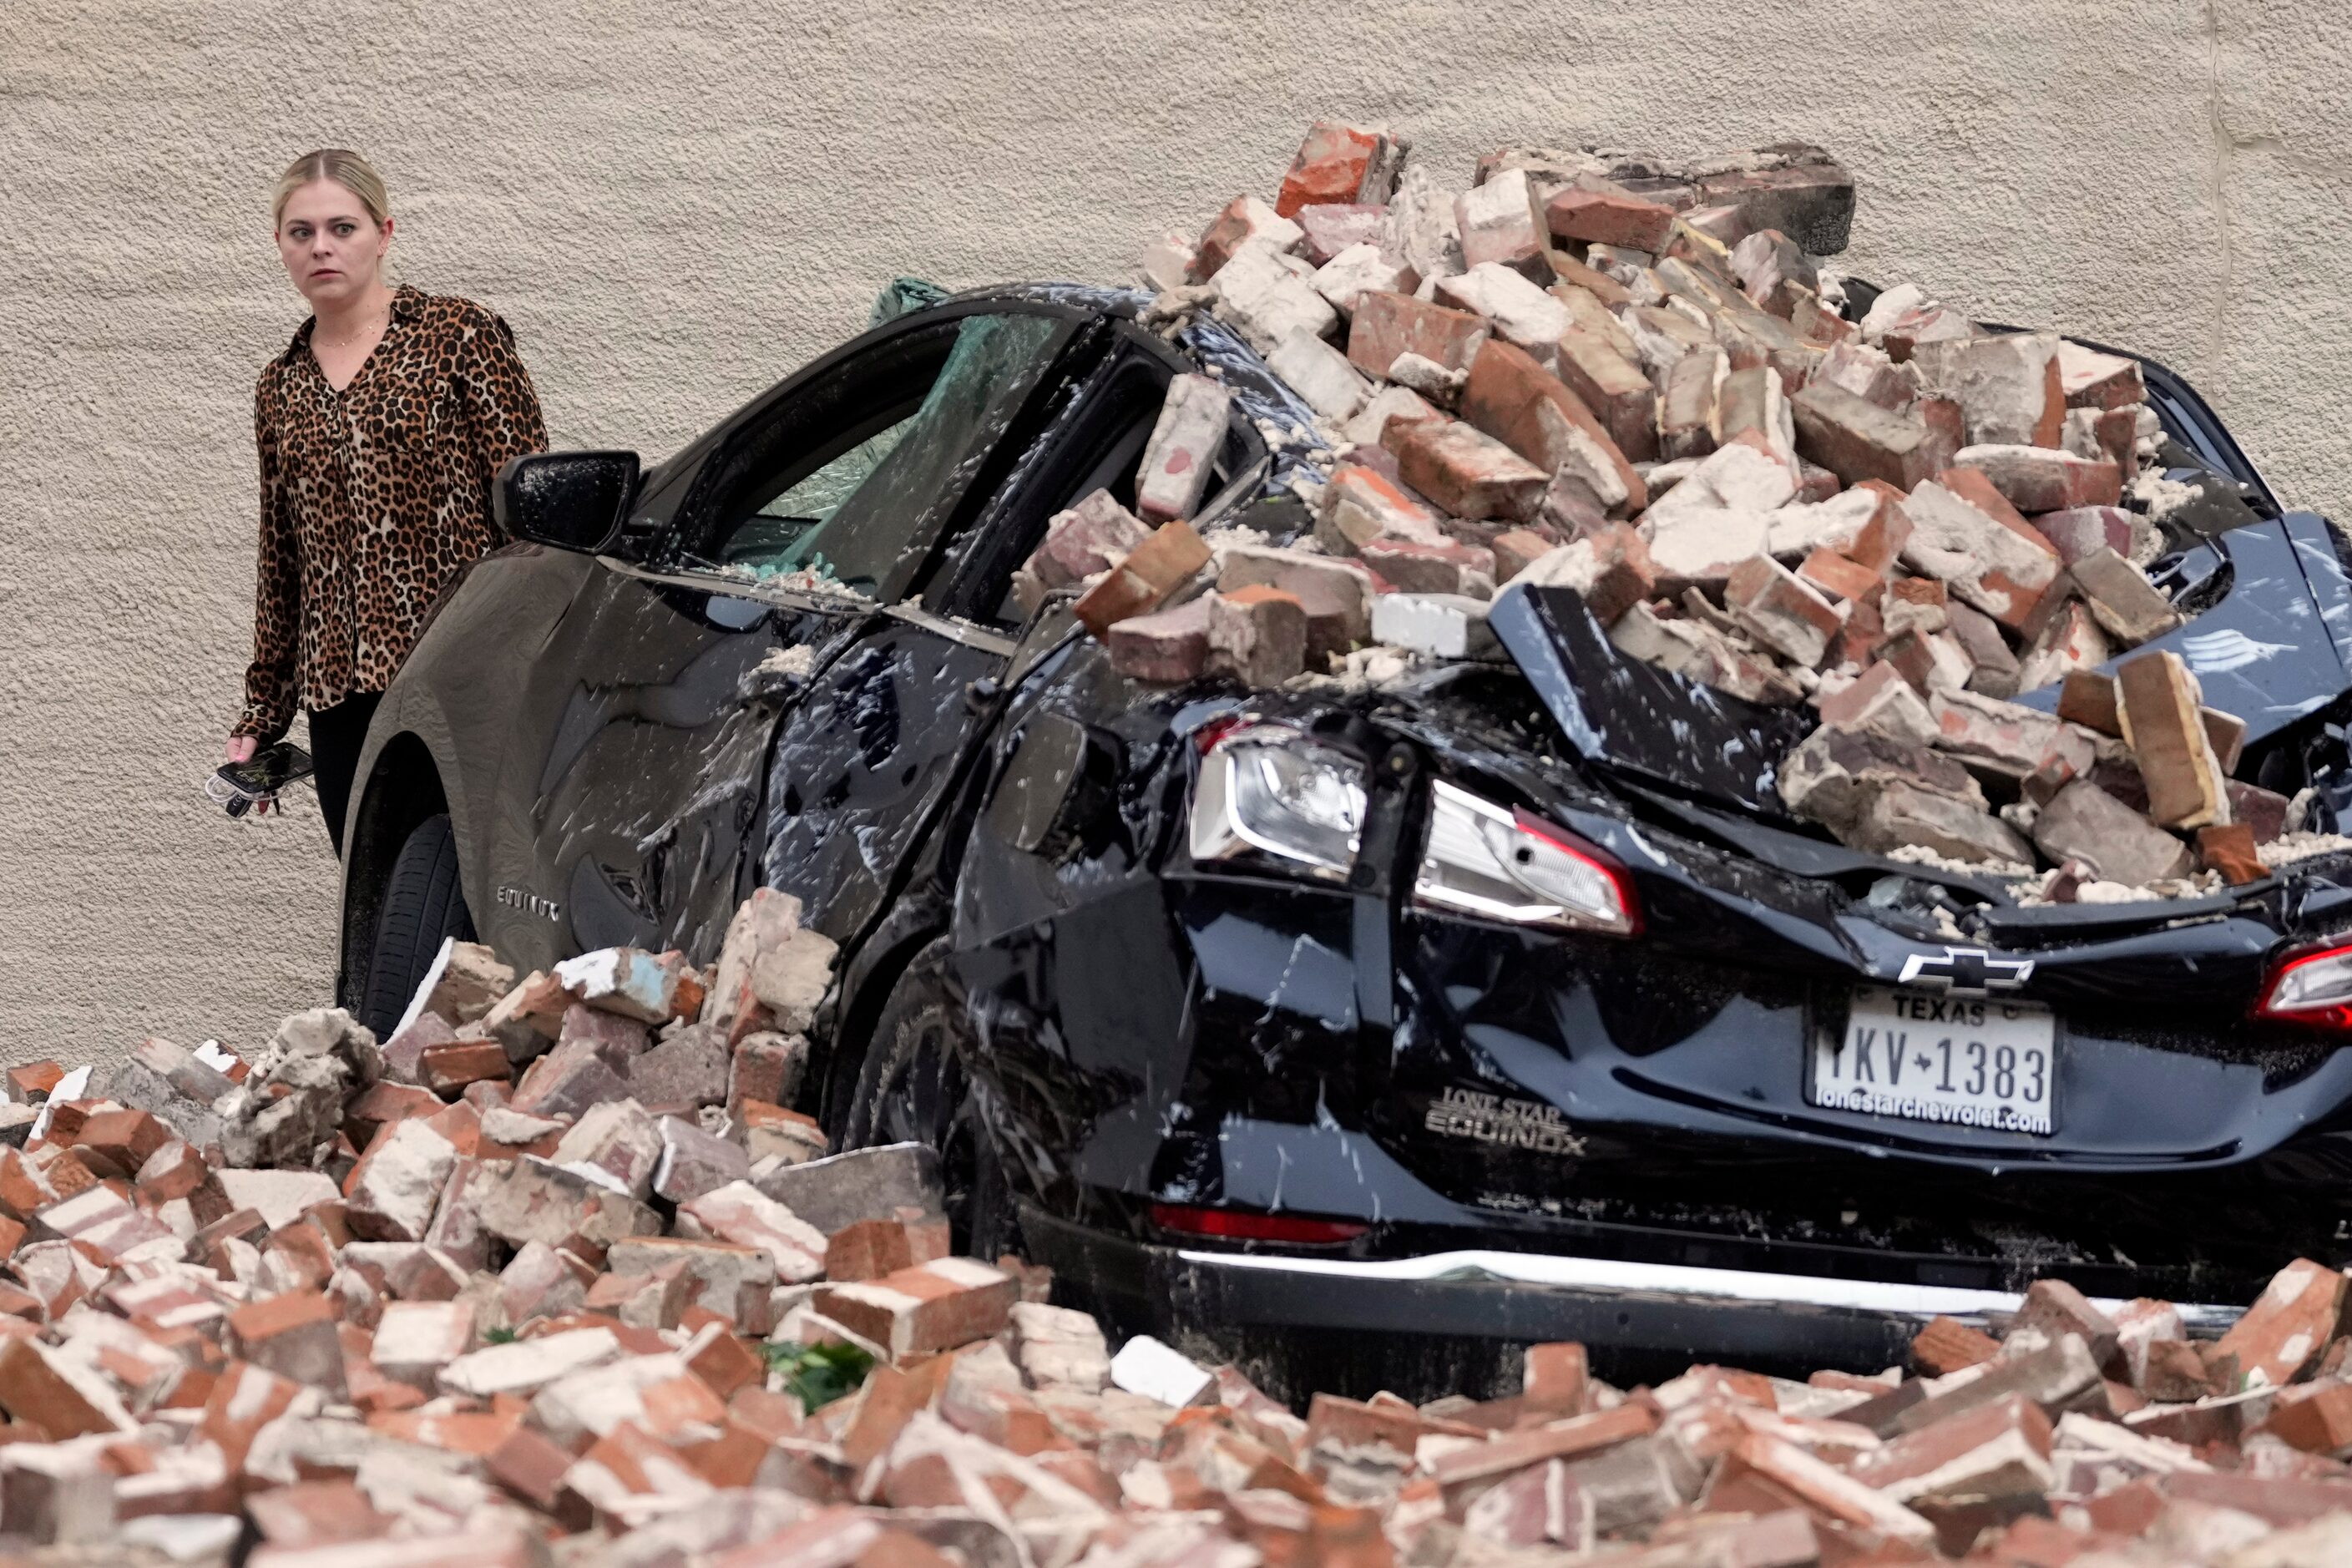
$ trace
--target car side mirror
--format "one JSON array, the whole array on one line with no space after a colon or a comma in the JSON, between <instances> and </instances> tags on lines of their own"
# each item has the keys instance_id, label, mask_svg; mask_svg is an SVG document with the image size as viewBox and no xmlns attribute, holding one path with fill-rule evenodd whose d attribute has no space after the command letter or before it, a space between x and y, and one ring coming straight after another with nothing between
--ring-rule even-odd
<instances>
[{"instance_id":1,"label":"car side mirror","mask_svg":"<svg viewBox=\"0 0 2352 1568\"><path fill-rule=\"evenodd\" d=\"M510 458L500 469L493 491L494 520L507 537L589 554L611 552L620 538L628 507L635 496L640 472L639 455L629 451L537 452Z\"/></svg>"}]
</instances>

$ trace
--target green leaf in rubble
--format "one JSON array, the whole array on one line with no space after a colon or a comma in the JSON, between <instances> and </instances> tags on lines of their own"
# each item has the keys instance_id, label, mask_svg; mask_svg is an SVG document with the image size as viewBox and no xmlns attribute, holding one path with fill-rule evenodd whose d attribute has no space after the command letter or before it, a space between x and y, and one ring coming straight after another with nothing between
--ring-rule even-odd
<instances>
[{"instance_id":1,"label":"green leaf in rubble","mask_svg":"<svg viewBox=\"0 0 2352 1568\"><path fill-rule=\"evenodd\" d=\"M761 1350L772 1372L782 1381L785 1390L800 1399L809 1414L858 1389L874 1365L872 1356L850 1345L828 1343L806 1346L788 1342L763 1345Z\"/></svg>"}]
</instances>

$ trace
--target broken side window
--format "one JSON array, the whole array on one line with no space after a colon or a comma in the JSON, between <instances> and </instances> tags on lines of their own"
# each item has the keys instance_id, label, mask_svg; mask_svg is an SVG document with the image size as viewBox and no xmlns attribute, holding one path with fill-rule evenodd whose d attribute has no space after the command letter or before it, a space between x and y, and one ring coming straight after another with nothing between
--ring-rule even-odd
<instances>
[{"instance_id":1,"label":"broken side window","mask_svg":"<svg viewBox=\"0 0 2352 1568\"><path fill-rule=\"evenodd\" d=\"M931 547L1073 331L1071 322L1053 316L974 315L945 328L930 354L904 355L899 373L845 398L838 388L811 388L814 396L832 395L830 431L812 430L761 482L754 479L717 552L718 564L765 577L806 572L889 603L903 596ZM778 414L789 421L799 410L787 408Z\"/></svg>"}]
</instances>

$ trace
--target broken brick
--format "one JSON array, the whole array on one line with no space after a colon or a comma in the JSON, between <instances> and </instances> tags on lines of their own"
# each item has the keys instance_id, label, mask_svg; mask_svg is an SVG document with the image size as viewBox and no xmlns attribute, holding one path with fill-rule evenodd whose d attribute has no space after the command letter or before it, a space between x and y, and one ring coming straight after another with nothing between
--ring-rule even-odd
<instances>
[{"instance_id":1,"label":"broken brick","mask_svg":"<svg viewBox=\"0 0 2352 1568\"><path fill-rule=\"evenodd\" d=\"M1733 247L1728 264L1746 292L1759 307L1775 315L1790 319L1801 300L1816 300L1820 282L1819 271L1800 247L1778 230L1767 227L1745 235Z\"/></svg>"},{"instance_id":2,"label":"broken brick","mask_svg":"<svg viewBox=\"0 0 2352 1568\"><path fill-rule=\"evenodd\" d=\"M2216 1352L2233 1356L2249 1381L2280 1387L2298 1378L2342 1330L2347 1284L2345 1274L2307 1259L2297 1259L2276 1274L2263 1293L2218 1342Z\"/></svg>"},{"instance_id":3,"label":"broken brick","mask_svg":"<svg viewBox=\"0 0 2352 1568\"><path fill-rule=\"evenodd\" d=\"M1097 573L1108 570L1143 542L1150 530L1106 490L1098 489L1048 520L1045 537L1026 563L1026 568L1047 590L1071 586Z\"/></svg>"},{"instance_id":4,"label":"broken brick","mask_svg":"<svg viewBox=\"0 0 2352 1568\"><path fill-rule=\"evenodd\" d=\"M1160 414L1146 444L1136 479L1136 514L1149 524L1192 518L1213 477L1214 464L1224 442L1233 401L1232 393L1207 376L1181 373L1171 379Z\"/></svg>"},{"instance_id":5,"label":"broken brick","mask_svg":"<svg viewBox=\"0 0 2352 1568\"><path fill-rule=\"evenodd\" d=\"M457 1147L426 1120L408 1120L387 1125L354 1166L343 1187L352 1223L357 1234L374 1241L420 1241L431 1221L442 1190L459 1156Z\"/></svg>"},{"instance_id":6,"label":"broken brick","mask_svg":"<svg viewBox=\"0 0 2352 1568\"><path fill-rule=\"evenodd\" d=\"M1402 162L1402 148L1387 132L1329 121L1317 121L1311 125L1282 182L1274 210L1283 218L1299 218L1302 209L1323 204L1385 204Z\"/></svg>"},{"instance_id":7,"label":"broken brick","mask_svg":"<svg viewBox=\"0 0 2352 1568\"><path fill-rule=\"evenodd\" d=\"M2194 677L2178 655L2159 651L2141 654L2116 666L2119 724L2148 789L2150 816L2159 826L2185 829L2227 822L2228 809L2225 779L2199 712L2199 692Z\"/></svg>"},{"instance_id":8,"label":"broken brick","mask_svg":"<svg viewBox=\"0 0 2352 1568\"><path fill-rule=\"evenodd\" d=\"M1933 1319L1911 1342L1912 1362L1927 1375L1939 1377L1998 1359L2000 1346L1992 1337L1948 1317L1939 1316Z\"/></svg>"},{"instance_id":9,"label":"broken brick","mask_svg":"<svg viewBox=\"0 0 2352 1568\"><path fill-rule=\"evenodd\" d=\"M54 1060L47 1059L6 1069L5 1077L7 1098L15 1103L37 1105L47 1100L50 1091L66 1076L63 1068Z\"/></svg>"},{"instance_id":10,"label":"broken brick","mask_svg":"<svg viewBox=\"0 0 2352 1568\"><path fill-rule=\"evenodd\" d=\"M2105 460L2092 460L2048 447L2009 445L1981 445L1964 447L1952 457L1950 467L1979 472L2012 504L2022 512L2054 512L2076 509L2117 507L2121 498L2121 475L2115 464Z\"/></svg>"},{"instance_id":11,"label":"broken brick","mask_svg":"<svg viewBox=\"0 0 2352 1568\"><path fill-rule=\"evenodd\" d=\"M2146 390L2139 364L2134 360L2094 351L2070 342L2061 341L2056 350L2062 392L2068 408L2117 409L2146 403Z\"/></svg>"},{"instance_id":12,"label":"broken brick","mask_svg":"<svg viewBox=\"0 0 2352 1568\"><path fill-rule=\"evenodd\" d=\"M1889 410L1840 386L1817 382L1800 390L1790 401L1798 453L1852 485L1874 479L1907 492L1946 467L1955 448L1916 413Z\"/></svg>"},{"instance_id":13,"label":"broken brick","mask_svg":"<svg viewBox=\"0 0 2352 1568\"><path fill-rule=\"evenodd\" d=\"M505 1047L496 1041L459 1039L426 1047L419 1056L418 1079L424 1087L441 1096L457 1093L468 1084L488 1079L507 1079L512 1075Z\"/></svg>"},{"instance_id":14,"label":"broken brick","mask_svg":"<svg viewBox=\"0 0 2352 1568\"><path fill-rule=\"evenodd\" d=\"M1313 287L1315 269L1302 259L1286 254L1272 244L1254 242L1244 246L1219 269L1211 288L1215 313L1262 355L1272 354L1285 340L1300 331L1318 338L1328 335L1339 324L1338 310Z\"/></svg>"},{"instance_id":15,"label":"broken brick","mask_svg":"<svg viewBox=\"0 0 2352 1568\"><path fill-rule=\"evenodd\" d=\"M1492 552L1485 547L1449 541L1433 543L1409 540L1374 540L1358 552L1364 563L1395 590L1411 593L1464 595L1480 599L1492 596L1495 564ZM1259 686L1274 681L1252 681Z\"/></svg>"},{"instance_id":16,"label":"broken brick","mask_svg":"<svg viewBox=\"0 0 2352 1568\"><path fill-rule=\"evenodd\" d=\"M1559 482L1564 474L1581 486L1591 505L1601 514L1636 514L1649 505L1646 487L1622 450L1582 399L1520 347L1502 341L1488 341L1477 352L1461 397L1462 420L1512 449Z\"/></svg>"},{"instance_id":17,"label":"broken brick","mask_svg":"<svg viewBox=\"0 0 2352 1568\"><path fill-rule=\"evenodd\" d=\"M2336 1383L2315 1389L2290 1403L2284 1398L2273 1405L2271 1415L2256 1429L2305 1452L2340 1458L2352 1451L2352 1384Z\"/></svg>"},{"instance_id":18,"label":"broken brick","mask_svg":"<svg viewBox=\"0 0 2352 1568\"><path fill-rule=\"evenodd\" d=\"M1476 314L1421 300L1408 294L1375 292L1361 297L1351 318L1347 355L1353 365L1369 375L1389 380L1391 369L1401 355L1416 354L1448 370L1467 370L1490 331L1486 320Z\"/></svg>"},{"instance_id":19,"label":"broken brick","mask_svg":"<svg viewBox=\"0 0 2352 1568\"><path fill-rule=\"evenodd\" d=\"M1553 363L1558 377L1591 411L1625 458L1638 463L1657 457L1655 392L1644 373L1601 336L1572 327L1558 339Z\"/></svg>"},{"instance_id":20,"label":"broken brick","mask_svg":"<svg viewBox=\"0 0 2352 1568\"><path fill-rule=\"evenodd\" d=\"M2101 879L2132 888L2188 875L2195 865L2186 846L2116 800L2088 778L2078 778L2060 790L2037 816L2032 834L2035 844L2056 863L2079 862Z\"/></svg>"},{"instance_id":21,"label":"broken brick","mask_svg":"<svg viewBox=\"0 0 2352 1568\"><path fill-rule=\"evenodd\" d=\"M605 1014L643 1026L656 1026L699 1010L704 999L699 977L685 966L682 954L668 952L656 954L632 948L604 948L558 963L554 975L583 1007L593 1014ZM566 1010L564 1032L568 1037L574 1030L573 1015ZM631 1055L643 1045L642 1033L635 1037Z\"/></svg>"},{"instance_id":22,"label":"broken brick","mask_svg":"<svg viewBox=\"0 0 2352 1568\"><path fill-rule=\"evenodd\" d=\"M1528 529L1518 528L1500 531L1490 542L1489 547L1495 558L1495 578L1498 586L1514 579L1528 566L1556 547L1551 538Z\"/></svg>"},{"instance_id":23,"label":"broken brick","mask_svg":"<svg viewBox=\"0 0 2352 1568\"><path fill-rule=\"evenodd\" d=\"M1859 1458L1846 1473L1896 1503L2022 1496L2037 1497L2054 1489L2057 1478L2052 1461L2053 1431L2050 1418L2032 1401L2013 1395L1912 1432Z\"/></svg>"},{"instance_id":24,"label":"broken brick","mask_svg":"<svg viewBox=\"0 0 2352 1568\"><path fill-rule=\"evenodd\" d=\"M1328 202L1311 204L1288 216L1303 231L1298 252L1318 268L1328 265L1342 253L1380 240L1385 226L1387 208L1384 203Z\"/></svg>"},{"instance_id":25,"label":"broken brick","mask_svg":"<svg viewBox=\"0 0 2352 1568\"><path fill-rule=\"evenodd\" d=\"M2080 555L2069 568L2069 577L2105 631L2121 647L2133 647L2179 627L2186 619L2138 568L2109 547L2102 546Z\"/></svg>"},{"instance_id":26,"label":"broken brick","mask_svg":"<svg viewBox=\"0 0 2352 1568\"><path fill-rule=\"evenodd\" d=\"M1211 607L1208 595L1203 595L1168 609L1122 618L1109 627L1107 645L1112 667L1129 679L1161 684L1178 684L1202 675L1208 653L1207 635Z\"/></svg>"},{"instance_id":27,"label":"broken brick","mask_svg":"<svg viewBox=\"0 0 2352 1568\"><path fill-rule=\"evenodd\" d=\"M1768 555L1757 555L1742 563L1730 573L1725 585L1725 603L1733 618L1761 643L1795 663L1809 668L1819 665L1843 622L1834 605L1810 585Z\"/></svg>"},{"instance_id":28,"label":"broken brick","mask_svg":"<svg viewBox=\"0 0 2352 1568\"><path fill-rule=\"evenodd\" d=\"M1244 195L1234 198L1211 222L1195 247L1190 276L1193 283L1205 283L1213 279L1238 252L1255 241L1286 249L1302 237L1298 226L1255 197Z\"/></svg>"},{"instance_id":29,"label":"broken brick","mask_svg":"<svg viewBox=\"0 0 2352 1568\"><path fill-rule=\"evenodd\" d=\"M1161 525L1078 600L1072 613L1099 639L1116 622L1154 610L1210 562L1210 551L1185 521L1174 521Z\"/></svg>"},{"instance_id":30,"label":"broken brick","mask_svg":"<svg viewBox=\"0 0 2352 1568\"><path fill-rule=\"evenodd\" d=\"M1659 457L1669 460L1705 456L1716 447L1720 387L1728 375L1728 362L1720 351L1708 346L1682 355L1666 372L1658 404Z\"/></svg>"},{"instance_id":31,"label":"broken brick","mask_svg":"<svg viewBox=\"0 0 2352 1568\"><path fill-rule=\"evenodd\" d=\"M1498 441L1458 420L1443 424L1390 427L1383 442L1396 454L1402 480L1454 516L1468 519L1504 517L1523 521L1532 517L1549 477Z\"/></svg>"},{"instance_id":32,"label":"broken brick","mask_svg":"<svg viewBox=\"0 0 2352 1568\"><path fill-rule=\"evenodd\" d=\"M1928 390L1958 402L1965 415L1969 446L2019 445L2056 448L2060 444L2066 405L2059 363L2059 339L2050 333L2011 333L1918 342L1911 357Z\"/></svg>"},{"instance_id":33,"label":"broken brick","mask_svg":"<svg viewBox=\"0 0 2352 1568\"><path fill-rule=\"evenodd\" d=\"M1538 281L1549 281L1549 268L1545 258L1550 243L1544 215L1524 170L1505 171L1455 197L1455 216L1465 263L1469 268L1491 262L1520 270Z\"/></svg>"},{"instance_id":34,"label":"broken brick","mask_svg":"<svg viewBox=\"0 0 2352 1568\"><path fill-rule=\"evenodd\" d=\"M291 1291L241 1307L228 1317L228 1326L236 1352L245 1362L286 1378L341 1396L346 1390L343 1356L329 1300L315 1291Z\"/></svg>"},{"instance_id":35,"label":"broken brick","mask_svg":"<svg viewBox=\"0 0 2352 1568\"><path fill-rule=\"evenodd\" d=\"M1523 571L1529 584L1573 588L1602 626L1612 626L1633 606L1651 597L1657 588L1657 574L1645 542L1634 529L1619 523L1548 552Z\"/></svg>"},{"instance_id":36,"label":"broken brick","mask_svg":"<svg viewBox=\"0 0 2352 1568\"><path fill-rule=\"evenodd\" d=\"M1562 238L1655 253L1662 250L1674 227L1675 215L1671 207L1620 194L1572 188L1552 196L1544 208L1550 232Z\"/></svg>"},{"instance_id":37,"label":"broken brick","mask_svg":"<svg viewBox=\"0 0 2352 1568\"><path fill-rule=\"evenodd\" d=\"M2266 879L2272 874L2258 856L2254 828L2242 821L2200 827L2197 831L2197 855L2203 867L2220 873L2229 884L2240 886Z\"/></svg>"},{"instance_id":38,"label":"broken brick","mask_svg":"<svg viewBox=\"0 0 2352 1568\"><path fill-rule=\"evenodd\" d=\"M1903 551L1903 561L1918 573L1945 581L1958 596L2012 629L2023 625L2056 577L2060 566L2054 552L1978 475L1948 468L1937 480L1919 484L1904 507L1913 529Z\"/></svg>"},{"instance_id":39,"label":"broken brick","mask_svg":"<svg viewBox=\"0 0 2352 1568\"><path fill-rule=\"evenodd\" d=\"M1319 416L1338 425L1353 416L1371 398L1372 387L1339 351L1303 326L1291 330L1265 358L1267 366Z\"/></svg>"},{"instance_id":40,"label":"broken brick","mask_svg":"<svg viewBox=\"0 0 2352 1568\"><path fill-rule=\"evenodd\" d=\"M996 1269L969 1258L945 1258L867 1281L821 1285L813 1298L817 1310L886 1350L895 1361L950 1349L992 1335L1004 1326L1019 1290L1014 1279Z\"/></svg>"},{"instance_id":41,"label":"broken brick","mask_svg":"<svg viewBox=\"0 0 2352 1568\"><path fill-rule=\"evenodd\" d=\"M1883 575L1824 546L1812 551L1798 567L1796 575L1808 585L1832 601L1843 602L1874 597L1883 593L1886 585Z\"/></svg>"},{"instance_id":42,"label":"broken brick","mask_svg":"<svg viewBox=\"0 0 2352 1568\"><path fill-rule=\"evenodd\" d=\"M1339 464L1325 486L1318 511L1316 537L1328 551L1349 554L1378 538L1418 539L1432 543L1444 539L1436 515L1391 479L1361 461Z\"/></svg>"}]
</instances>

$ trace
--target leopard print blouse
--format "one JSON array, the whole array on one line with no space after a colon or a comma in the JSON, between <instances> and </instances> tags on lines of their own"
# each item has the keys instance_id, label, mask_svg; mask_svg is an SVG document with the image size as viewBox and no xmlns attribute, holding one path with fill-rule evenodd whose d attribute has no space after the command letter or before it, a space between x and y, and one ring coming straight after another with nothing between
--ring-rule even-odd
<instances>
[{"instance_id":1,"label":"leopard print blouse","mask_svg":"<svg viewBox=\"0 0 2352 1568\"><path fill-rule=\"evenodd\" d=\"M495 546L489 499L496 472L509 458L546 447L546 430L534 388L505 321L478 304L400 287L383 338L341 394L331 388L310 352L311 321L298 330L288 350L263 368L255 395L260 508L254 656L247 675L245 712L233 731L274 741L289 727L297 705L320 710L356 692L383 690L417 636L424 616L446 582Z\"/></svg>"}]
</instances>

